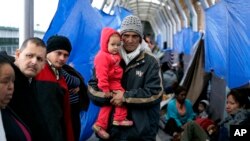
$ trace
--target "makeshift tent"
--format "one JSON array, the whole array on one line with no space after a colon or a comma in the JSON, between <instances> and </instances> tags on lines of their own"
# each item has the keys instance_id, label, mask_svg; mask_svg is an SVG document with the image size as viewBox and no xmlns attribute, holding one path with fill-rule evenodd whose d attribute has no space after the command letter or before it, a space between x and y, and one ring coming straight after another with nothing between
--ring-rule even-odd
<instances>
[{"instance_id":1,"label":"makeshift tent","mask_svg":"<svg viewBox=\"0 0 250 141\"><path fill-rule=\"evenodd\" d=\"M250 42L250 16L250 3L243 0L221 0L215 5L205 11L206 17L205 55L205 69L209 72L212 68L216 75L224 79L229 87L230 88L234 88L239 87L246 84L250 81Z\"/></svg>"},{"instance_id":2,"label":"makeshift tent","mask_svg":"<svg viewBox=\"0 0 250 141\"><path fill-rule=\"evenodd\" d=\"M187 88L188 92L187 94L187 98L190 99L193 104L194 109L196 110L198 106L198 102L203 99L207 99L210 103L209 110L211 114L211 118L215 120L220 119L224 117L226 93L226 86L225 81L219 78L211 72L207 73L204 69L204 57L205 59L204 52L204 41L201 39L196 45L196 49L193 54L191 58L188 66L184 76L180 85L181 85Z\"/></svg>"},{"instance_id":3,"label":"makeshift tent","mask_svg":"<svg viewBox=\"0 0 250 141\"><path fill-rule=\"evenodd\" d=\"M196 43L198 43L196 42L200 40L202 34L199 32L195 32L191 30L193 29L189 28L185 28L183 29L179 32L176 33L173 38L174 44L174 51L178 53L181 53L182 52L186 54L191 55L194 51L195 48L194 44Z\"/></svg>"},{"instance_id":4,"label":"makeshift tent","mask_svg":"<svg viewBox=\"0 0 250 141\"><path fill-rule=\"evenodd\" d=\"M104 26L107 27L111 27L117 30L119 29L122 21L125 17L132 14L131 12L124 8L117 6L114 9L114 14L112 15L108 14L101 10L98 10L102 18L101 21L102 21Z\"/></svg>"},{"instance_id":5,"label":"makeshift tent","mask_svg":"<svg viewBox=\"0 0 250 141\"><path fill-rule=\"evenodd\" d=\"M187 88L188 89L187 98L190 99L193 104L194 104L200 95L204 87L207 80L204 79L206 74L204 70L204 44L203 40L200 40L196 47L195 47L196 49L188 67L186 73L185 73L180 85L181 85Z\"/></svg>"}]
</instances>

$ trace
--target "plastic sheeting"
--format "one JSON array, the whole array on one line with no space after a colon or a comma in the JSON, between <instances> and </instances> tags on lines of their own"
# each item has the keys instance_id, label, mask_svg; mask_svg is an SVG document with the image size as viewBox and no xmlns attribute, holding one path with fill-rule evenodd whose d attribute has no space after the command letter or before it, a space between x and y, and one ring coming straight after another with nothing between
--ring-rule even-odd
<instances>
[{"instance_id":1,"label":"plastic sheeting","mask_svg":"<svg viewBox=\"0 0 250 141\"><path fill-rule=\"evenodd\" d=\"M159 48L162 49L163 49L162 39L162 35L160 34L158 34L156 40L156 42Z\"/></svg>"},{"instance_id":2,"label":"plastic sheeting","mask_svg":"<svg viewBox=\"0 0 250 141\"><path fill-rule=\"evenodd\" d=\"M205 68L207 72L213 69L216 75L222 78L226 81L229 88L233 88L241 86L249 82L250 78L250 33L250 9L250 3L246 2L246 0L222 0L212 7L206 10L206 22L205 51Z\"/></svg>"},{"instance_id":3,"label":"plastic sheeting","mask_svg":"<svg viewBox=\"0 0 250 141\"><path fill-rule=\"evenodd\" d=\"M199 32L195 32L191 30L193 29L189 28L185 28L183 29L179 32L178 32L175 34L173 40L174 38L174 51L179 53L184 52L184 54L192 55L191 54L193 53L196 42L197 44L199 40L200 42L201 36L202 34Z\"/></svg>"},{"instance_id":4,"label":"plastic sheeting","mask_svg":"<svg viewBox=\"0 0 250 141\"><path fill-rule=\"evenodd\" d=\"M68 64L73 64L74 68L82 74L85 79L86 84L92 75L93 61L95 55L99 49L99 45L101 29L105 26L114 27L112 28L119 29L121 22L126 16L131 14L131 12L125 9L120 7L116 7L114 15L110 16L101 12L96 9L92 8L90 0L59 0L58 8L52 21L44 37L45 42L52 35L57 34L67 36L70 40L72 44L72 49L71 53L69 57ZM99 107L95 106L91 101L90 103L88 111L82 111L80 115L81 119L81 129L80 140L83 141L87 140L92 134L93 132L91 128L97 117L99 111Z\"/></svg>"},{"instance_id":5,"label":"plastic sheeting","mask_svg":"<svg viewBox=\"0 0 250 141\"><path fill-rule=\"evenodd\" d=\"M126 16L131 15L131 12L126 9L122 8L123 7L116 6L114 9L114 13L113 15L107 14L101 10L99 10L100 14L102 18L101 21L103 22L104 26L112 27L113 28L117 30L119 29L122 21Z\"/></svg>"},{"instance_id":6,"label":"plastic sheeting","mask_svg":"<svg viewBox=\"0 0 250 141\"><path fill-rule=\"evenodd\" d=\"M199 40L197 44L195 44L195 49L193 53L192 57L189 63L189 65L184 75L180 84L181 85L187 88L187 98L190 99L193 104L195 103L202 93L202 92L205 88L208 81L206 74L204 70L204 48L204 44L203 40Z\"/></svg>"}]
</instances>

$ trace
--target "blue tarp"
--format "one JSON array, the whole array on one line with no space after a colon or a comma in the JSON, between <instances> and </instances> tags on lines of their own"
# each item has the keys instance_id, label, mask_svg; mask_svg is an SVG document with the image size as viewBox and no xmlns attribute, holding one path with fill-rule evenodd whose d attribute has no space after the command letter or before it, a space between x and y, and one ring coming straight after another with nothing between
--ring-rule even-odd
<instances>
[{"instance_id":1,"label":"blue tarp","mask_svg":"<svg viewBox=\"0 0 250 141\"><path fill-rule=\"evenodd\" d=\"M122 20L127 16L131 14L131 12L125 9L120 7L116 7L114 15L112 16L101 12L96 9L92 8L90 0L59 0L58 8L52 21L44 37L45 42L50 36L55 34L67 36L70 40L72 44L72 49L71 53L69 57L68 63L73 64L74 68L80 72L85 79L86 85L92 74L93 60L95 55L99 49L99 45L101 29L105 26L114 27L112 28L118 29ZM95 106L91 101L87 112L82 111L80 115L81 119L81 130L80 141L85 141L91 136L93 132L91 128L96 119L97 115L99 111L99 107Z\"/></svg>"},{"instance_id":2,"label":"blue tarp","mask_svg":"<svg viewBox=\"0 0 250 141\"><path fill-rule=\"evenodd\" d=\"M163 48L162 39L162 35L160 34L158 34L156 40L156 42L158 46L162 51Z\"/></svg>"},{"instance_id":3,"label":"blue tarp","mask_svg":"<svg viewBox=\"0 0 250 141\"><path fill-rule=\"evenodd\" d=\"M229 88L233 88L241 86L245 84L249 83L250 77L250 33L250 9L250 3L246 2L246 0L222 0L212 7L206 10L206 25L205 48L205 68L207 72L213 69L216 75L220 77L225 79Z\"/></svg>"},{"instance_id":4,"label":"blue tarp","mask_svg":"<svg viewBox=\"0 0 250 141\"><path fill-rule=\"evenodd\" d=\"M101 10L98 10L102 18L101 21L103 22L104 26L112 27L113 28L117 30L119 29L122 21L126 16L131 15L131 12L124 8L117 6L114 9L114 13L113 15L107 14Z\"/></svg>"},{"instance_id":5,"label":"blue tarp","mask_svg":"<svg viewBox=\"0 0 250 141\"><path fill-rule=\"evenodd\" d=\"M189 28L185 28L183 29L179 32L176 33L173 37L174 47L174 51L178 53L184 52L184 54L186 54L191 55L193 52L195 46L193 45L196 43L201 39L201 33L199 32L195 32L191 30L193 29Z\"/></svg>"}]
</instances>

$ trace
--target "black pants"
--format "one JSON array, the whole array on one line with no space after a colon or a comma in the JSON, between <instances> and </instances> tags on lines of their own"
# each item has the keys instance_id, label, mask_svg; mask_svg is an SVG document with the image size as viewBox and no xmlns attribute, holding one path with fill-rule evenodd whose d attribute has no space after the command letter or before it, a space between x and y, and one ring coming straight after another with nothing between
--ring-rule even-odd
<instances>
[{"instance_id":1,"label":"black pants","mask_svg":"<svg viewBox=\"0 0 250 141\"><path fill-rule=\"evenodd\" d=\"M165 127L164 131L168 134L172 136L174 132L181 132L182 130L182 129L180 126L179 128L177 124L175 120L176 119L170 118L167 122L165 126Z\"/></svg>"},{"instance_id":2,"label":"black pants","mask_svg":"<svg viewBox=\"0 0 250 141\"><path fill-rule=\"evenodd\" d=\"M81 127L80 116L80 108L79 103L73 103L75 104L71 104L71 113L72 123L74 134L75 141L79 141Z\"/></svg>"}]
</instances>

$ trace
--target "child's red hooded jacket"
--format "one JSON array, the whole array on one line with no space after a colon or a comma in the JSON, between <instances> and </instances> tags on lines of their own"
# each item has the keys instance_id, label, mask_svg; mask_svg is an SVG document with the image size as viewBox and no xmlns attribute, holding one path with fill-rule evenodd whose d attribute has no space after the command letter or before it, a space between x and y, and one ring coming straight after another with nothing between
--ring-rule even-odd
<instances>
[{"instance_id":1,"label":"child's red hooded jacket","mask_svg":"<svg viewBox=\"0 0 250 141\"><path fill-rule=\"evenodd\" d=\"M108 43L110 38L113 34L117 34L120 35L118 32L111 28L105 28L102 30L101 39L101 45L100 50L95 57L94 64L96 72L96 76L98 80L98 87L104 92L109 92L113 90L120 90L124 91L124 90L121 85L120 81L122 77L123 71L123 70L120 65L120 62L121 58L119 54L119 53L114 55L108 52Z\"/></svg>"}]
</instances>

